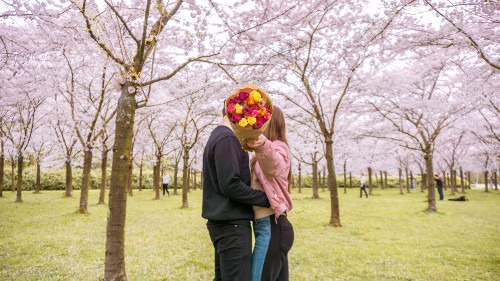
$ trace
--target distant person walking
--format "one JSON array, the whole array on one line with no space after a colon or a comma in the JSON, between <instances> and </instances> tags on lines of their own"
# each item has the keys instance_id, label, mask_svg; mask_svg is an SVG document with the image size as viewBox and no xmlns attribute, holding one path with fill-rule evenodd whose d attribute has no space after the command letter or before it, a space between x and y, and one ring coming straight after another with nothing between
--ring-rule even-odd
<instances>
[{"instance_id":1,"label":"distant person walking","mask_svg":"<svg viewBox=\"0 0 500 281\"><path fill-rule=\"evenodd\" d=\"M416 180L413 176L411 179L411 187L412 189L416 189Z\"/></svg>"},{"instance_id":2,"label":"distant person walking","mask_svg":"<svg viewBox=\"0 0 500 281\"><path fill-rule=\"evenodd\" d=\"M440 171L435 175L436 186L438 190L439 195L439 199L441 202L444 198L443 191L443 184L444 180L443 175Z\"/></svg>"},{"instance_id":3,"label":"distant person walking","mask_svg":"<svg viewBox=\"0 0 500 281\"><path fill-rule=\"evenodd\" d=\"M364 190L366 197L367 198L368 198L368 194L367 194L365 186L366 180L364 174L364 173L361 174L360 183L360 198L362 198L362 193Z\"/></svg>"},{"instance_id":4,"label":"distant person walking","mask_svg":"<svg viewBox=\"0 0 500 281\"><path fill-rule=\"evenodd\" d=\"M168 196L169 198L170 196L170 192L169 194L168 187L169 181L170 179L168 174L167 171L164 171L163 176L163 196L161 197L165 198L165 191L167 192Z\"/></svg>"}]
</instances>

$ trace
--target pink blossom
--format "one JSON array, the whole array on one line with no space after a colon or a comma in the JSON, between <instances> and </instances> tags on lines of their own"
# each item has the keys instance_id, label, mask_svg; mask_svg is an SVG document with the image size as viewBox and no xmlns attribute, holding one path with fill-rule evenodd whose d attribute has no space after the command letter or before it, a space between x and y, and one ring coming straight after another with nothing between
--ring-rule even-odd
<instances>
[{"instance_id":1,"label":"pink blossom","mask_svg":"<svg viewBox=\"0 0 500 281\"><path fill-rule=\"evenodd\" d=\"M251 113L252 116L255 117L259 115L257 110L252 110Z\"/></svg>"}]
</instances>

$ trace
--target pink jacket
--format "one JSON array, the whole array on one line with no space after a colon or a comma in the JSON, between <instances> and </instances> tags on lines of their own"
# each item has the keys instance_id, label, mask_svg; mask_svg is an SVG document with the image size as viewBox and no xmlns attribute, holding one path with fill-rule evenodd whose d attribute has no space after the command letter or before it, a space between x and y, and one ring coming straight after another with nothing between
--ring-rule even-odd
<instances>
[{"instance_id":1,"label":"pink jacket","mask_svg":"<svg viewBox=\"0 0 500 281\"><path fill-rule=\"evenodd\" d=\"M268 140L260 147L254 150L257 161L255 164L255 172L259 180L262 185L277 219L282 214L289 211L293 208L293 202L291 196L288 191L288 176L290 169L290 154L288 146L283 142L278 140L273 142Z\"/></svg>"}]
</instances>

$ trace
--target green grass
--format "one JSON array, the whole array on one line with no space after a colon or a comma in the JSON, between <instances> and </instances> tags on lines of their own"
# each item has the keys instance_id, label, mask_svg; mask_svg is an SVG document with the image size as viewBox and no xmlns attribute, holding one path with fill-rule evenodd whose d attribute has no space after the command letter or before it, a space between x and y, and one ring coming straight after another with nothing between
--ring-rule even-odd
<instances>
[{"instance_id":1,"label":"green grass","mask_svg":"<svg viewBox=\"0 0 500 281\"><path fill-rule=\"evenodd\" d=\"M469 202L438 201L438 213L426 212L426 197L418 191L400 196L398 189L374 190L374 195L367 199L359 197L359 189L348 190L348 195L339 188L342 228L327 227L330 212L329 193L320 192L321 199L311 200L311 189L305 189L303 193L294 195L295 207L289 216L295 230L295 243L289 255L291 280L500 280L500 196L498 191L487 193L478 190L468 191ZM14 203L16 194L6 191L0 201L0 280L98 280L103 277L104 252L107 206L97 206L98 191L91 190L89 215L76 214L79 191L74 191L75 198L63 198L60 191L44 191L40 194L23 192L24 203ZM134 196L129 198L126 231L126 267L129 280L211 280L213 276L213 249L201 213L201 191L192 191L189 195L190 209L181 209L180 195L153 201L154 191L146 190L141 192L134 190Z\"/></svg>"}]
</instances>

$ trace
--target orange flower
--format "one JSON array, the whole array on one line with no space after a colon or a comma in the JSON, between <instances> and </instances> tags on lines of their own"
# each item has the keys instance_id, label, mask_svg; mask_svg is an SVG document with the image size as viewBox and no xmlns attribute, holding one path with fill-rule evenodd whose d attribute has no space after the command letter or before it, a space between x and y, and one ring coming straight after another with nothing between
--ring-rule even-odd
<instances>
[{"instance_id":1,"label":"orange flower","mask_svg":"<svg viewBox=\"0 0 500 281\"><path fill-rule=\"evenodd\" d=\"M264 116L267 112L266 108L262 107L264 108L259 109L258 113L262 116Z\"/></svg>"},{"instance_id":2,"label":"orange flower","mask_svg":"<svg viewBox=\"0 0 500 281\"><path fill-rule=\"evenodd\" d=\"M251 96L249 97L245 100L245 102L246 104L251 106L252 105L256 102L254 100Z\"/></svg>"}]
</instances>

